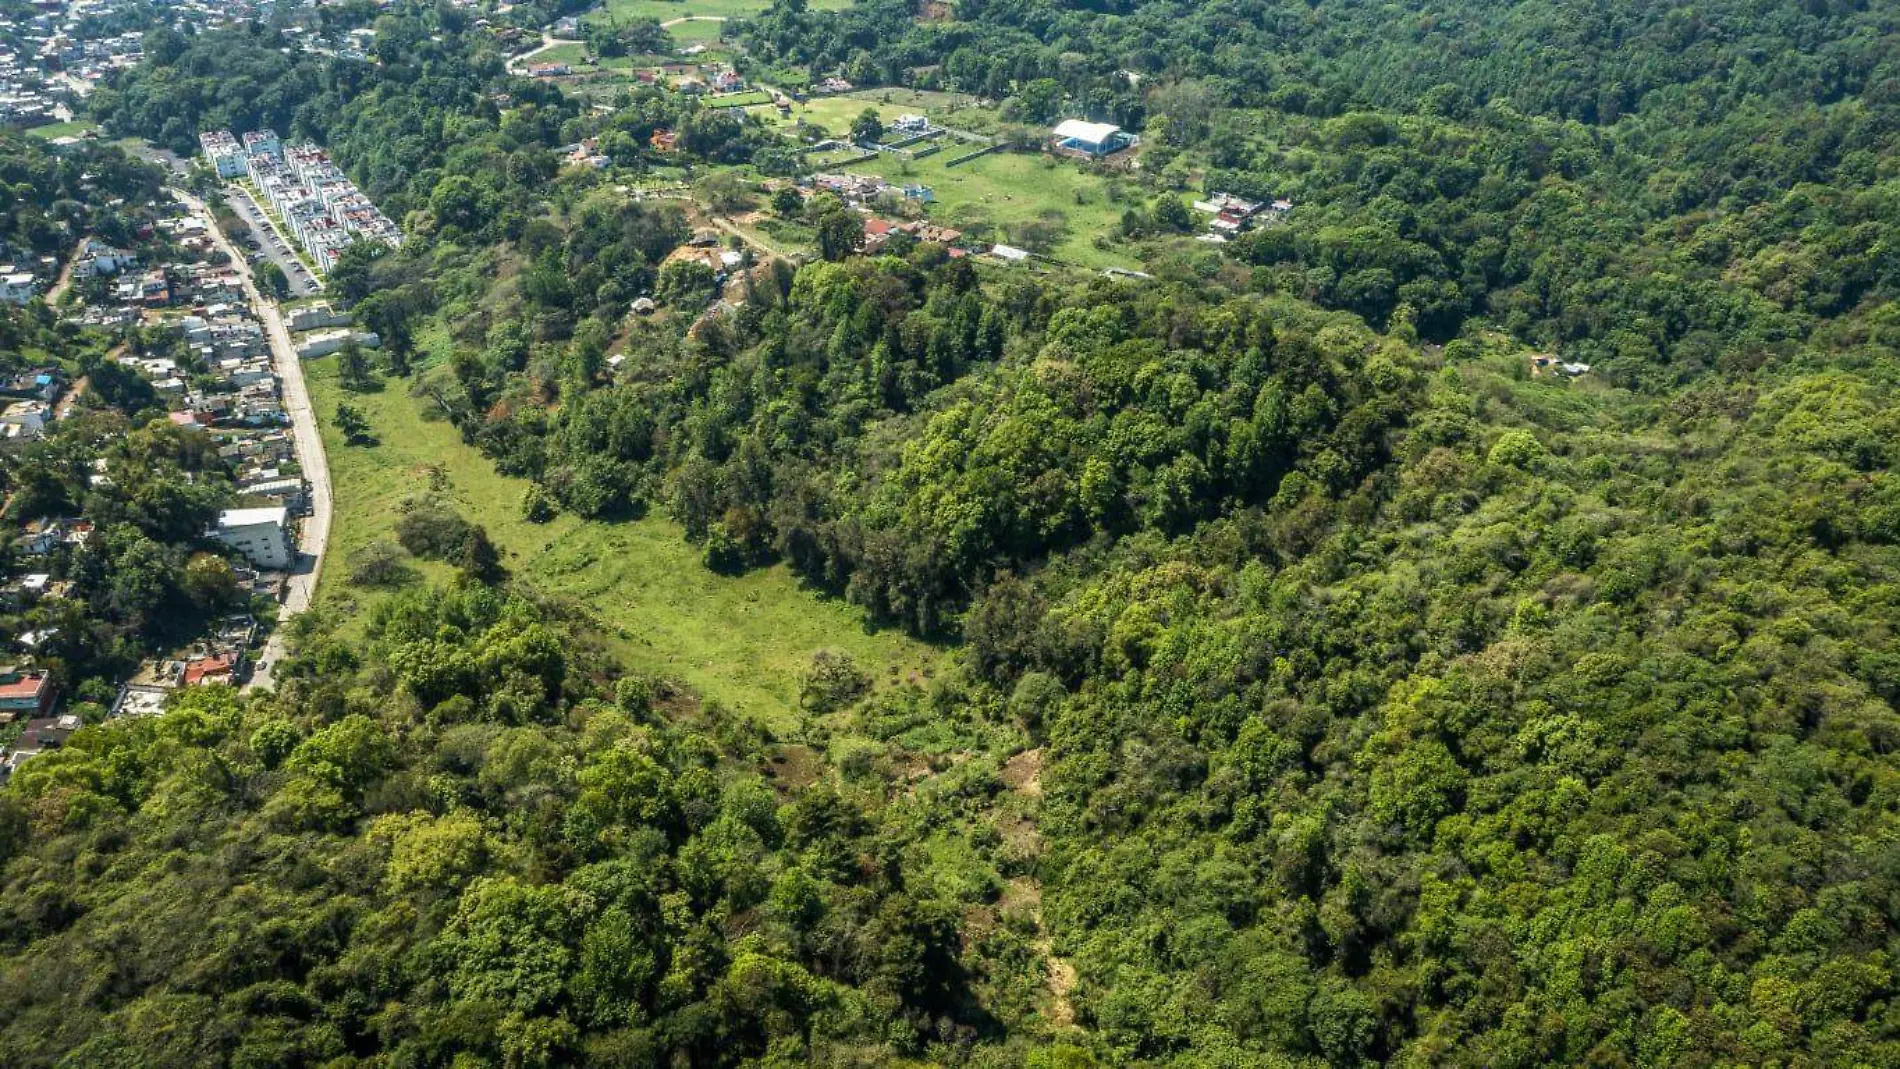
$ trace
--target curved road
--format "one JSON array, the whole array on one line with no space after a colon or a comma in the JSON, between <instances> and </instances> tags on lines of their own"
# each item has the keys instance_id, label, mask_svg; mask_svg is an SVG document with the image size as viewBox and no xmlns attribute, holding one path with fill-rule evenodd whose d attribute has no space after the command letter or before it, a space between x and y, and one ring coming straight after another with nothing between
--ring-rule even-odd
<instances>
[{"instance_id":1,"label":"curved road","mask_svg":"<svg viewBox=\"0 0 1900 1069\"><path fill-rule=\"evenodd\" d=\"M262 323L272 351L273 366L286 412L290 417L297 458L311 489L311 512L302 525L297 564L287 583L277 627L272 630L245 690L273 686L272 671L285 652L284 637L288 621L309 607L320 575L331 523L332 495L327 459L299 360L277 306L263 298L254 281L249 263L227 240L203 201L176 187L170 192L210 222L210 234L238 272L245 292Z\"/></svg>"},{"instance_id":2,"label":"curved road","mask_svg":"<svg viewBox=\"0 0 1900 1069\"><path fill-rule=\"evenodd\" d=\"M516 56L506 61L505 68L509 73L520 74L526 68L522 66L535 56L558 46L572 44L584 44L585 41L555 38L549 31L542 30L542 44L536 48Z\"/></svg>"}]
</instances>

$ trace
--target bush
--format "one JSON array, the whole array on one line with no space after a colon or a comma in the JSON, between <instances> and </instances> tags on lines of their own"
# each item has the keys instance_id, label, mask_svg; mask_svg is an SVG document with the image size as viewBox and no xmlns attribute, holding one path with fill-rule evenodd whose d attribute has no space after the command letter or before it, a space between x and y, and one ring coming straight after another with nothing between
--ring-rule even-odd
<instances>
[{"instance_id":1,"label":"bush","mask_svg":"<svg viewBox=\"0 0 1900 1069\"><path fill-rule=\"evenodd\" d=\"M557 515L558 509L556 500L540 484L532 484L524 497L522 509L523 517L529 522L539 524L550 522Z\"/></svg>"},{"instance_id":2,"label":"bush","mask_svg":"<svg viewBox=\"0 0 1900 1069\"><path fill-rule=\"evenodd\" d=\"M822 650L813 655L812 665L803 676L800 699L802 707L815 712L824 713L844 707L867 692L871 682L870 677L860 669L849 655L840 651Z\"/></svg>"},{"instance_id":3,"label":"bush","mask_svg":"<svg viewBox=\"0 0 1900 1069\"><path fill-rule=\"evenodd\" d=\"M440 560L450 558L460 553L468 541L472 531L471 525L458 514L451 505L434 496L423 496L409 499L402 504L403 514L395 526L397 538L404 549L419 558Z\"/></svg>"},{"instance_id":4,"label":"bush","mask_svg":"<svg viewBox=\"0 0 1900 1069\"><path fill-rule=\"evenodd\" d=\"M376 588L392 588L401 586L415 578L415 573L403 563L403 549L393 542L382 540L368 544L350 557L350 581L353 585Z\"/></svg>"}]
</instances>

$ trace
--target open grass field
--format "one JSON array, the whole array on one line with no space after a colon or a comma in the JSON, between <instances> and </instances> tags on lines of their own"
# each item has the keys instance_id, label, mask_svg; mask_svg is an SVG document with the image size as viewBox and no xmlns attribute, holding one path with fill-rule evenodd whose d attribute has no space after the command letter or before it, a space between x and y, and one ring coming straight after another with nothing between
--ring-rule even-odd
<instances>
[{"instance_id":1,"label":"open grass field","mask_svg":"<svg viewBox=\"0 0 1900 1069\"><path fill-rule=\"evenodd\" d=\"M357 615L343 627L350 634L362 626L361 610L382 594L353 587L348 581L350 556L372 542L390 539L403 500L429 488L434 476L469 519L484 526L501 549L511 573L540 589L584 603L602 622L619 656L633 670L678 681L703 696L782 732L797 725L799 676L819 648L843 649L881 683L928 669L943 655L894 632L866 633L854 608L807 591L783 566L730 578L706 570L675 524L659 516L615 525L561 516L547 525L529 524L519 514L527 482L497 474L490 461L464 442L446 420L424 418L433 400L410 397L407 382L392 379L380 393L346 394L337 385L334 360L317 360L305 368L330 459L336 498L330 550L318 596L319 606L344 616ZM340 398L362 411L379 443L370 447L348 446L329 423ZM445 580L452 574L446 564L413 562L424 579Z\"/></svg>"},{"instance_id":2,"label":"open grass field","mask_svg":"<svg viewBox=\"0 0 1900 1069\"><path fill-rule=\"evenodd\" d=\"M1019 225L1059 215L1062 235L1045 250L1053 257L1087 267L1138 267L1137 257L1094 248L1094 237L1115 232L1127 204L1111 201L1108 181L1072 163L1029 154L999 152L951 169L945 164L968 149L954 145L939 153L910 163L886 155L845 169L851 172L876 175L895 184L921 183L931 187L937 200L927 209L931 220L970 231L987 227L991 241L1008 242Z\"/></svg>"},{"instance_id":3,"label":"open grass field","mask_svg":"<svg viewBox=\"0 0 1900 1069\"><path fill-rule=\"evenodd\" d=\"M578 66L588 61L588 50L585 44L577 42L556 45L536 53L529 62L531 65L550 64L567 64L573 66Z\"/></svg>"},{"instance_id":4,"label":"open grass field","mask_svg":"<svg viewBox=\"0 0 1900 1069\"><path fill-rule=\"evenodd\" d=\"M758 14L770 7L770 0L608 0L605 4L590 13L588 19L626 20L652 18L664 22L687 17L741 18ZM852 0L809 0L808 10L841 10L851 6Z\"/></svg>"},{"instance_id":5,"label":"open grass field","mask_svg":"<svg viewBox=\"0 0 1900 1069\"><path fill-rule=\"evenodd\" d=\"M690 21L678 22L665 30L681 47L696 43L711 46L720 39L725 24L723 22L704 19L695 19Z\"/></svg>"},{"instance_id":6,"label":"open grass field","mask_svg":"<svg viewBox=\"0 0 1900 1069\"><path fill-rule=\"evenodd\" d=\"M914 113L918 109L842 97L813 97L802 103L794 104L791 117L781 119L774 113L761 113L761 117L770 123L791 127L800 120L823 127L830 134L841 137L847 135L853 121L868 107L875 109L887 126L906 113Z\"/></svg>"},{"instance_id":7,"label":"open grass field","mask_svg":"<svg viewBox=\"0 0 1900 1069\"><path fill-rule=\"evenodd\" d=\"M770 94L761 90L750 91L705 97L705 105L710 108L744 108L770 104L773 100Z\"/></svg>"},{"instance_id":8,"label":"open grass field","mask_svg":"<svg viewBox=\"0 0 1900 1069\"><path fill-rule=\"evenodd\" d=\"M89 131L96 132L98 129L97 124L86 120L75 120L66 122L49 124L29 128L25 131L31 136L45 140L50 140L62 137L78 137Z\"/></svg>"}]
</instances>

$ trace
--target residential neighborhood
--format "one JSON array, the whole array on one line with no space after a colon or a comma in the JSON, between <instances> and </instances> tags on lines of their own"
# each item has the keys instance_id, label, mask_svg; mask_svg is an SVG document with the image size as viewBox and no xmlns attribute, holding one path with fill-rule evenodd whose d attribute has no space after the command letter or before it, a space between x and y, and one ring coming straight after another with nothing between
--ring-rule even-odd
<instances>
[{"instance_id":1,"label":"residential neighborhood","mask_svg":"<svg viewBox=\"0 0 1900 1069\"><path fill-rule=\"evenodd\" d=\"M270 334L238 264L232 262L201 203L177 193L176 200L151 205L138 247L121 247L88 235L74 242L68 261L42 273L72 280L55 313L68 329L103 331L120 340L104 354L119 389L144 390L168 414L168 423L229 478L224 506L196 537L197 552L222 561L240 601L259 607L281 600L299 563L299 527L313 504L309 477L300 464L298 444ZM74 575L96 535L95 523L81 512L36 517L16 528L0 549L8 570L0 579L0 605L21 620L58 620L58 606L74 595ZM169 690L218 682L243 683L253 670L264 629L251 611L226 616L177 647L154 656L123 681L111 715L128 716L157 712ZM62 695L37 659L61 640L59 627L45 624L16 634L0 676L0 778L46 749L58 747L79 725L79 717L61 714ZM52 364L0 372L0 452L27 456L69 419L82 418L84 394L102 386ZM375 336L336 328L350 319L329 303L311 302L283 315L292 346L308 352L334 352L336 334L373 346ZM86 465L89 486L105 489L123 478L104 443Z\"/></svg>"}]
</instances>

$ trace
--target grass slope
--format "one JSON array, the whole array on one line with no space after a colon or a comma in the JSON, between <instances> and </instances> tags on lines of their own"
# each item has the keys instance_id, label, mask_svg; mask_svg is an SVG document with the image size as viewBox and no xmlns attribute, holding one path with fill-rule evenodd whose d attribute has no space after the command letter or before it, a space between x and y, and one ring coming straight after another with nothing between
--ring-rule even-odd
<instances>
[{"instance_id":1,"label":"grass slope","mask_svg":"<svg viewBox=\"0 0 1900 1069\"><path fill-rule=\"evenodd\" d=\"M1012 225L1035 220L1047 213L1059 213L1064 223L1063 236L1047 250L1050 255L1086 267L1140 267L1136 253L1094 248L1095 236L1114 232L1127 205L1110 201L1107 181L1073 162L1026 154L999 152L951 169L944 164L972 147L952 142L943 152L908 163L887 155L847 168L852 172L876 175L895 184L921 183L931 187L936 199L927 212L933 221L970 229L977 223L988 224L991 240L1008 242Z\"/></svg>"},{"instance_id":2,"label":"grass slope","mask_svg":"<svg viewBox=\"0 0 1900 1069\"><path fill-rule=\"evenodd\" d=\"M928 670L939 658L937 651L890 631L867 635L854 608L807 591L783 566L730 578L708 571L673 522L657 516L631 523L605 524L563 516L546 525L529 524L519 513L528 482L503 476L445 420L424 417L433 400L412 398L400 379L376 393L346 394L337 384L334 361L320 360L307 365L306 372L329 452L336 501L329 558L318 594L318 604L343 616L358 615L342 627L347 634L362 626L360 611L380 595L349 585L350 556L374 541L389 540L403 500L428 488L434 471L467 517L488 529L512 572L543 591L581 601L592 609L616 638L617 652L631 669L679 681L702 696L784 732L797 726L799 675L819 648L843 649L882 684ZM380 443L371 447L348 446L330 423L340 399L361 410ZM446 579L451 571L442 564L416 562L417 570L427 578Z\"/></svg>"},{"instance_id":3,"label":"grass slope","mask_svg":"<svg viewBox=\"0 0 1900 1069\"><path fill-rule=\"evenodd\" d=\"M665 22L687 17L741 18L764 12L770 5L770 0L608 0L604 7L596 10L588 19L626 20L650 18ZM850 7L853 0L810 0L807 6L811 10L841 10Z\"/></svg>"}]
</instances>

